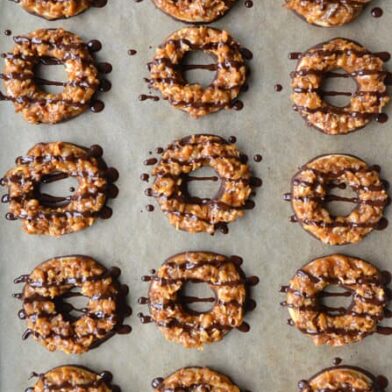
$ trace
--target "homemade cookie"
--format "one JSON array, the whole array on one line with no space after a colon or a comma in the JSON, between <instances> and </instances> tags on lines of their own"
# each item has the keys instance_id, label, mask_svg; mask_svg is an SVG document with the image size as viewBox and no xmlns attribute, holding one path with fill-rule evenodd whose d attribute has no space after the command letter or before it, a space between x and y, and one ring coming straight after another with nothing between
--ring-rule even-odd
<instances>
[{"instance_id":1,"label":"homemade cookie","mask_svg":"<svg viewBox=\"0 0 392 392\"><path fill-rule=\"evenodd\" d=\"M363 9L371 0L285 0L285 7L293 11L307 22L322 27L335 27L347 24L354 20L362 11Z\"/></svg>"},{"instance_id":2,"label":"homemade cookie","mask_svg":"<svg viewBox=\"0 0 392 392\"><path fill-rule=\"evenodd\" d=\"M99 86L98 71L93 58L88 49L87 44L83 42L79 36L60 28L58 29L40 29L26 35L13 37L16 44L11 53L4 54L5 65L2 77L7 95L3 98L13 102L16 111L21 113L26 121L33 124L43 123L54 124L75 117L88 109L90 101ZM36 75L36 66L41 63L63 64L68 79L60 93L55 94L44 91L37 82ZM39 2L39 4L47 4L45 2Z\"/></svg>"},{"instance_id":3,"label":"homemade cookie","mask_svg":"<svg viewBox=\"0 0 392 392\"><path fill-rule=\"evenodd\" d=\"M9 202L9 213L5 216L10 220L22 219L22 229L29 234L40 234L58 236L78 231L91 226L99 217L105 219L110 218L112 210L105 205L108 199L116 197L119 189L113 184L118 178L118 171L113 168L108 168L102 157L103 151L101 147L97 145L87 148L64 142L54 142L50 143L39 143L29 150L26 156L16 158L16 166L8 171L0 181L0 185L8 186L8 195L3 195L2 202ZM71 176L78 180L79 186L72 195L65 197L56 197L40 193L40 185L63 179Z\"/></svg>"},{"instance_id":4,"label":"homemade cookie","mask_svg":"<svg viewBox=\"0 0 392 392\"><path fill-rule=\"evenodd\" d=\"M85 11L91 7L101 7L106 6L107 0L14 0L22 6L27 12L44 18L50 20L54 20L73 17Z\"/></svg>"},{"instance_id":5,"label":"homemade cookie","mask_svg":"<svg viewBox=\"0 0 392 392\"><path fill-rule=\"evenodd\" d=\"M308 380L301 380L298 384L298 388L300 392L334 391L348 390L353 391L357 391L380 392L384 391L388 384L388 380L383 376L376 377L367 371L357 367L343 365L325 369L319 372Z\"/></svg>"},{"instance_id":6,"label":"homemade cookie","mask_svg":"<svg viewBox=\"0 0 392 392\"><path fill-rule=\"evenodd\" d=\"M207 390L211 392L240 392L240 388L234 384L228 377L208 368L196 367L187 367L178 370L164 379L162 378L157 378L152 381L152 386L156 392L180 391L192 389L199 391L203 391Z\"/></svg>"},{"instance_id":7,"label":"homemade cookie","mask_svg":"<svg viewBox=\"0 0 392 392\"><path fill-rule=\"evenodd\" d=\"M185 348L195 348L202 349L205 344L219 341L234 327L246 333L250 328L244 321L244 315L247 310L254 310L255 302L249 299L248 287L255 285L260 281L255 276L246 278L240 267L242 259L237 256L228 257L210 252L186 252L171 257L151 276L144 276L143 281L151 281L148 298L142 298L138 301L149 306L150 316L138 315L143 322L155 322L167 340L182 344ZM191 303L195 298L184 296L182 292L187 282L197 283L206 283L214 293L215 298L196 298L196 302L212 302L212 308L205 312L199 312L188 308L186 303Z\"/></svg>"},{"instance_id":8,"label":"homemade cookie","mask_svg":"<svg viewBox=\"0 0 392 392\"><path fill-rule=\"evenodd\" d=\"M231 8L234 4L236 0L195 0L191 1L187 0L153 0L154 4L162 11L176 19L184 22L193 23L210 23L224 16Z\"/></svg>"},{"instance_id":9,"label":"homemade cookie","mask_svg":"<svg viewBox=\"0 0 392 392\"><path fill-rule=\"evenodd\" d=\"M116 385L112 385L112 373L105 371L99 374L98 374L85 367L72 365L66 365L57 367L45 373L39 374L33 372L32 377L38 377L37 381L33 387L27 388L25 392L45 392L58 390L77 391L94 389L94 392L120 392L120 388Z\"/></svg>"},{"instance_id":10,"label":"homemade cookie","mask_svg":"<svg viewBox=\"0 0 392 392\"><path fill-rule=\"evenodd\" d=\"M294 104L293 108L305 119L306 123L329 135L347 134L365 126L373 119L380 115L383 108L390 100L385 81L387 74L383 61L380 57L372 53L356 42L341 38L336 38L316 46L301 54L295 72L291 73L292 79L291 85L293 91L291 98ZM357 88L351 97L349 103L343 107L334 106L325 101L324 96L328 93L322 90L324 79L331 76L331 72L337 69L343 69L347 75L355 80Z\"/></svg>"},{"instance_id":11,"label":"homemade cookie","mask_svg":"<svg viewBox=\"0 0 392 392\"><path fill-rule=\"evenodd\" d=\"M295 215L291 218L293 222L299 222L303 228L325 244L334 245L340 245L359 242L368 234L375 229L380 230L386 227L387 221L383 216L384 208L389 202L385 181L380 178L380 166L368 166L364 161L351 155L335 154L328 154L315 158L300 168L299 172L293 176L291 192L286 197L291 203ZM346 216L332 216L325 204L331 201L351 202L355 204L354 209ZM344 198L329 193L330 190L337 187L342 188L349 187L357 193L355 198Z\"/></svg>"},{"instance_id":12,"label":"homemade cookie","mask_svg":"<svg viewBox=\"0 0 392 392\"><path fill-rule=\"evenodd\" d=\"M247 71L240 45L226 32L213 28L203 27L187 27L177 31L168 37L166 41L157 49L153 61L149 63L150 74L149 87L160 91L164 99L176 108L184 111L196 118L224 109L232 108L247 78ZM215 80L205 89L198 83L188 83L185 76L182 63L187 53L199 50L212 55L215 60L214 68L216 72Z\"/></svg>"},{"instance_id":13,"label":"homemade cookie","mask_svg":"<svg viewBox=\"0 0 392 392\"><path fill-rule=\"evenodd\" d=\"M212 135L199 134L186 137L176 141L167 147L157 165L153 168L152 173L155 179L152 189L152 194L157 200L162 210L167 216L170 223L178 229L193 233L198 232L214 233L218 229L244 215L244 208L252 208L254 204L249 199L252 189L250 170L247 163L243 161L240 153L235 145L218 136ZM221 183L220 189L213 199L192 197L188 192L186 187L187 183L186 176L197 169L207 165L215 169Z\"/></svg>"},{"instance_id":14,"label":"homemade cookie","mask_svg":"<svg viewBox=\"0 0 392 392\"><path fill-rule=\"evenodd\" d=\"M126 304L125 297L128 292L128 287L120 285L117 279L121 272L119 268L114 267L108 270L89 256L73 255L49 259L36 267L29 275L23 275L16 279L14 283L25 283L21 298L23 302L23 308L19 313L19 317L27 321L27 328L23 336L24 340L31 336L50 351L60 350L68 354L81 354L98 346L116 333L130 333L130 327L122 324L125 317L129 317L131 310ZM85 296L88 300L86 307L81 309L75 308L72 304L65 302L68 297Z\"/></svg>"},{"instance_id":15,"label":"homemade cookie","mask_svg":"<svg viewBox=\"0 0 392 392\"><path fill-rule=\"evenodd\" d=\"M373 265L360 259L339 254L334 254L313 260L298 270L290 282L290 286L283 287L283 291L287 293L287 300L281 304L287 306L291 317L290 323L304 333L310 336L316 345L323 345L340 346L357 342L378 331L379 324L384 318L387 304L389 300L386 284L390 282L390 274L386 272L381 272ZM328 296L342 296L352 296L352 302L347 308L326 306L322 302L322 298ZM345 288L344 294L323 291L330 285L335 285Z\"/></svg>"}]
</instances>

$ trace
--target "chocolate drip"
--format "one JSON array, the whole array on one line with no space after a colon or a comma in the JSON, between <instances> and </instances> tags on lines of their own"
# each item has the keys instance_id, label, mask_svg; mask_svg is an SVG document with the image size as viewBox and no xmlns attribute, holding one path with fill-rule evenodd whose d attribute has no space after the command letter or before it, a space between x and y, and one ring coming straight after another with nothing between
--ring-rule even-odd
<instances>
[{"instance_id":1,"label":"chocolate drip","mask_svg":"<svg viewBox=\"0 0 392 392\"><path fill-rule=\"evenodd\" d=\"M333 360L333 365L336 366L340 365L342 363L342 359L338 357L335 357Z\"/></svg>"},{"instance_id":2,"label":"chocolate drip","mask_svg":"<svg viewBox=\"0 0 392 392\"><path fill-rule=\"evenodd\" d=\"M371 10L371 15L376 18L380 18L383 14L383 10L379 7L376 7Z\"/></svg>"},{"instance_id":3,"label":"chocolate drip","mask_svg":"<svg viewBox=\"0 0 392 392\"><path fill-rule=\"evenodd\" d=\"M138 100L140 101L151 100L155 101L159 101L159 97L158 96L142 94L140 96L139 94Z\"/></svg>"},{"instance_id":4,"label":"chocolate drip","mask_svg":"<svg viewBox=\"0 0 392 392\"><path fill-rule=\"evenodd\" d=\"M112 68L113 68L111 64L106 62L100 62L102 63L97 63L96 66L99 72L103 74L108 74L112 72Z\"/></svg>"},{"instance_id":5,"label":"chocolate drip","mask_svg":"<svg viewBox=\"0 0 392 392\"><path fill-rule=\"evenodd\" d=\"M148 182L149 180L149 174L145 173L143 173L140 177L141 180L145 182Z\"/></svg>"},{"instance_id":6,"label":"chocolate drip","mask_svg":"<svg viewBox=\"0 0 392 392\"><path fill-rule=\"evenodd\" d=\"M283 86L281 84L277 84L274 86L274 90L277 92L281 92L283 90Z\"/></svg>"},{"instance_id":7,"label":"chocolate drip","mask_svg":"<svg viewBox=\"0 0 392 392\"><path fill-rule=\"evenodd\" d=\"M164 379L161 377L156 377L158 378L154 378L151 383L151 386L155 389L159 388L159 386L163 383Z\"/></svg>"},{"instance_id":8,"label":"chocolate drip","mask_svg":"<svg viewBox=\"0 0 392 392\"><path fill-rule=\"evenodd\" d=\"M155 158L150 158L144 161L144 165L149 166L154 165L159 161Z\"/></svg>"}]
</instances>

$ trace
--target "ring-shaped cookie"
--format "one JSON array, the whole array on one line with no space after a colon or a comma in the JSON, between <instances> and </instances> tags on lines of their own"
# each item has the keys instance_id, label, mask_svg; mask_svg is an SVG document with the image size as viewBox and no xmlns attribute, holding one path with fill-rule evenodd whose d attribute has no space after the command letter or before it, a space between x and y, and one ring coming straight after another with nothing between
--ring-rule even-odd
<instances>
[{"instance_id":1,"label":"ring-shaped cookie","mask_svg":"<svg viewBox=\"0 0 392 392\"><path fill-rule=\"evenodd\" d=\"M212 233L223 224L231 222L244 215L244 208L252 190L250 183L251 176L248 165L242 161L240 153L235 145L218 136L200 134L186 137L172 143L164 152L159 162L153 169L152 174L156 177L152 187L153 195L157 200L163 212L167 215L169 222L178 229L193 233L198 232L205 232ZM216 196L211 199L203 199L190 196L186 189L186 176L193 171L208 165L215 170L221 182L220 188Z\"/></svg>"},{"instance_id":2,"label":"ring-shaped cookie","mask_svg":"<svg viewBox=\"0 0 392 392\"><path fill-rule=\"evenodd\" d=\"M167 340L182 344L185 348L203 348L204 344L211 343L221 340L231 329L240 327L243 323L247 293L245 277L237 262L237 257L231 258L211 252L186 252L170 257L164 263L154 275L150 277L151 282L148 303L151 317ZM181 292L186 282L199 282L206 283L215 294L215 301L211 310L204 312L190 311L181 300Z\"/></svg>"},{"instance_id":3,"label":"ring-shaped cookie","mask_svg":"<svg viewBox=\"0 0 392 392\"><path fill-rule=\"evenodd\" d=\"M384 391L389 381L383 376L376 377L369 372L361 368L352 366L342 365L324 369L313 376L308 380L301 380L298 384L298 388L300 392L313 392L329 390L339 391L342 390L380 392Z\"/></svg>"},{"instance_id":4,"label":"ring-shaped cookie","mask_svg":"<svg viewBox=\"0 0 392 392\"><path fill-rule=\"evenodd\" d=\"M56 390L79 391L79 390L86 391L91 388L96 392L120 392L120 389L116 386L111 384L112 378L112 373L105 371L98 374L85 367L73 365L65 365L54 368L45 373L38 374L34 372L31 377L39 377L34 386L26 389L26 392L44 392Z\"/></svg>"},{"instance_id":5,"label":"ring-shaped cookie","mask_svg":"<svg viewBox=\"0 0 392 392\"><path fill-rule=\"evenodd\" d=\"M382 59L369 51L356 42L341 38L337 38L311 48L300 56L296 69L292 74L292 80L291 84L293 92L291 98L294 104L293 109L298 111L308 124L329 135L347 134L365 126L382 111L383 107L390 101L386 85L384 81L387 74ZM334 106L325 101L323 97L327 92L322 90L324 79L337 69L342 69L356 82L357 88L351 97L349 103L343 107Z\"/></svg>"},{"instance_id":6,"label":"ring-shaped cookie","mask_svg":"<svg viewBox=\"0 0 392 392\"><path fill-rule=\"evenodd\" d=\"M385 285L388 281L389 276L385 276L373 265L360 259L339 254L334 254L313 260L298 270L288 286L284 288L287 293L287 300L282 304L287 306L292 320L292 324L302 332L309 335L316 345L323 345L340 346L357 342L376 332L380 322L384 317L384 311L389 299ZM326 306L320 300L327 292L323 291L330 285L336 285L344 288L347 294L352 296L352 301L348 308Z\"/></svg>"},{"instance_id":7,"label":"ring-shaped cookie","mask_svg":"<svg viewBox=\"0 0 392 392\"><path fill-rule=\"evenodd\" d=\"M15 280L15 283L25 283L22 295L23 309L18 315L27 322L27 329L23 337L31 336L50 351L60 350L68 354L80 354L98 346L116 333L129 333L129 327L121 325L123 321L130 313L130 308L126 306L125 297L128 292L128 287L120 285L117 279L121 272L117 267L107 269L90 257L78 255L53 258L39 265L28 275L23 275ZM85 296L88 300L86 308L78 309L64 301L71 296ZM70 311L76 311L80 317L74 316ZM120 331L123 326L125 331ZM75 292L76 288L80 292Z\"/></svg>"},{"instance_id":8,"label":"ring-shaped cookie","mask_svg":"<svg viewBox=\"0 0 392 392\"><path fill-rule=\"evenodd\" d=\"M149 65L150 73L149 86L160 91L164 99L168 100L171 105L186 112L196 118L227 108L233 107L234 102L246 80L247 70L240 46L227 32L213 28L203 27L189 27L183 28L170 35L167 39L156 51L155 57ZM213 56L216 61L216 75L214 81L206 88L197 83L188 83L183 73L182 62L187 53L200 50Z\"/></svg>"},{"instance_id":9,"label":"ring-shaped cookie","mask_svg":"<svg viewBox=\"0 0 392 392\"><path fill-rule=\"evenodd\" d=\"M321 0L285 0L285 7L293 11L308 23L322 27L338 27L350 23L361 13L363 9L371 0Z\"/></svg>"},{"instance_id":10,"label":"ring-shaped cookie","mask_svg":"<svg viewBox=\"0 0 392 392\"><path fill-rule=\"evenodd\" d=\"M334 245L340 245L359 242L374 229L380 230L385 228L387 222L383 215L383 211L389 200L385 182L380 178L378 166L368 166L367 163L353 156L340 154L331 154L318 157L301 167L298 173L293 177L290 197L294 215L293 220L299 222L303 228L325 244ZM356 204L355 208L346 216L332 216L326 207L327 201L350 201ZM335 187L349 187L357 193L355 198L341 198L337 196L328 194L329 190Z\"/></svg>"},{"instance_id":11,"label":"ring-shaped cookie","mask_svg":"<svg viewBox=\"0 0 392 392\"><path fill-rule=\"evenodd\" d=\"M39 16L48 20L54 20L73 17L85 11L92 6L97 7L102 7L106 4L107 0L43 0L39 1L35 0L17 0L23 9L32 14Z\"/></svg>"},{"instance_id":12,"label":"ring-shaped cookie","mask_svg":"<svg viewBox=\"0 0 392 392\"><path fill-rule=\"evenodd\" d=\"M26 35L14 37L16 44L11 53L5 54L5 66L2 76L7 94L7 99L12 101L17 112L21 112L26 121L33 124L41 123L54 124L74 117L88 109L90 101L99 86L98 72L93 58L88 49L87 44L83 42L79 36L59 28L60 29L40 29ZM47 92L41 89L35 78L35 68L39 63L48 62L63 65L68 78L62 91L57 94Z\"/></svg>"},{"instance_id":13,"label":"ring-shaped cookie","mask_svg":"<svg viewBox=\"0 0 392 392\"><path fill-rule=\"evenodd\" d=\"M108 168L102 157L103 152L101 147L97 146L87 148L64 142L54 142L50 143L39 143L29 150L26 156L18 157L16 161L16 166L8 171L1 180L0 184L8 187L8 193L5 198L9 205L9 212L6 216L9 220L21 219L23 224L22 229L29 234L40 234L56 236L78 231L90 226L100 217L105 219L111 216L112 210L105 205L108 198L117 196L118 188L112 183L118 179L118 172L113 168ZM79 186L72 195L60 198L40 193L40 184L56 181L68 177L72 177L78 180Z\"/></svg>"},{"instance_id":14,"label":"ring-shaped cookie","mask_svg":"<svg viewBox=\"0 0 392 392\"><path fill-rule=\"evenodd\" d=\"M211 392L240 392L240 388L231 381L227 376L205 367L186 367L176 371L165 378L155 378L152 382L152 386L156 392L187 390L192 389L203 391L207 390Z\"/></svg>"},{"instance_id":15,"label":"ring-shaped cookie","mask_svg":"<svg viewBox=\"0 0 392 392\"><path fill-rule=\"evenodd\" d=\"M206 2L205 0L196 0L192 1L186 0L153 0L155 6L175 19L189 23L210 23L224 16L231 8L234 4L236 0L214 0Z\"/></svg>"}]
</instances>

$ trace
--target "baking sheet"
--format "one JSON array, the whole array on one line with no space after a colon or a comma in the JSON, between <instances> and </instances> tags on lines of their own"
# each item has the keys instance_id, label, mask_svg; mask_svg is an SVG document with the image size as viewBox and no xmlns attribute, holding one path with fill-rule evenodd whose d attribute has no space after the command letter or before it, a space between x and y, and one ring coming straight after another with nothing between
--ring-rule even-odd
<instances>
[{"instance_id":1,"label":"baking sheet","mask_svg":"<svg viewBox=\"0 0 392 392\"><path fill-rule=\"evenodd\" d=\"M25 235L21 230L19 222L0 221L1 260L0 309L0 391L22 391L34 382L27 380L31 371L41 372L65 363L81 364L96 370L111 370L115 381L126 391L150 390L151 379L188 365L210 366L229 375L241 388L251 390L295 391L298 380L330 365L334 356L342 357L347 364L360 365L377 374L391 375L392 365L391 351L392 338L374 335L357 344L338 349L324 347L316 348L309 338L286 325L287 310L278 306L283 297L278 291L280 285L286 283L301 265L313 258L338 251L367 259L383 269L392 269L390 236L392 228L370 234L361 244L335 248L323 245L290 221L291 207L282 200L282 194L289 190L289 181L299 165L320 154L337 152L355 154L369 162L382 165L382 177L392 181L392 153L391 121L383 125L373 123L361 131L342 137L329 137L307 127L299 115L292 111L289 99L289 73L296 64L288 59L288 52L300 51L337 36L355 39L373 51L392 50L390 37L392 2L379 0L371 4L383 6L384 16L378 19L371 17L369 7L354 24L335 29L322 29L308 25L281 7L282 0L256 0L253 8L247 9L240 0L230 13L213 25L227 30L254 53L249 91L241 96L245 106L242 111L224 111L195 121L165 102L138 102L137 96L146 91L143 79L147 74L145 65L152 57L155 48L172 32L184 26L155 9L151 1L113 0L103 9L92 9L82 15L63 21L49 22L26 13L17 4L3 0L0 4L0 31L11 29L14 35L26 33L42 27L63 27L82 36L86 40L97 38L104 44L97 59L112 62L114 70L107 78L113 83L112 91L102 96L107 108L100 114L86 113L68 122L51 126L26 124L9 103L0 102L0 173L13 166L14 158L25 153L34 143L62 140L84 145L99 144L103 146L105 160L120 171L119 197L111 203L114 213L110 220L99 222L89 229L57 239ZM256 198L256 209L247 212L244 218L232 224L228 235L189 234L175 231L157 207L154 213L145 212L144 184L138 178L146 169L142 162L156 146L165 146L173 140L197 132L217 133L225 137L235 135L243 152L248 154L261 153L264 160L259 164L251 162L255 174L262 177L264 184ZM122 281L130 286L130 303L135 313L130 320L134 331L129 335L114 337L100 347L79 357L49 352L31 339L24 342L20 339L26 324L16 316L21 304L10 294L21 290L11 282L17 275L30 272L35 265L51 257L77 253L91 255L107 266L118 265L123 270ZM243 256L245 273L258 275L262 282L252 291L259 307L245 318L252 328L248 335L234 330L222 341L199 351L186 350L179 345L167 342L153 324L141 325L135 314L147 309L137 304L137 298L148 291L140 277L172 255L187 250L206 250ZM12 39L2 34L0 38L0 52L12 48ZM129 48L137 49L137 56L126 55ZM276 82L285 88L279 93L274 92ZM5 215L7 206L3 204L0 215ZM391 104L386 112L392 114Z\"/></svg>"}]
</instances>

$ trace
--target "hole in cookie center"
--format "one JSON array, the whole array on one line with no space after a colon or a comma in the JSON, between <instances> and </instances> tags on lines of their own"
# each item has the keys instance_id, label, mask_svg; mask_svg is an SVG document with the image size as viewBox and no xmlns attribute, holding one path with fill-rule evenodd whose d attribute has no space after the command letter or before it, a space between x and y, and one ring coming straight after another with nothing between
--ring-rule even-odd
<instances>
[{"instance_id":1,"label":"hole in cookie center","mask_svg":"<svg viewBox=\"0 0 392 392\"><path fill-rule=\"evenodd\" d=\"M215 170L208 166L206 166L192 172L184 177L184 185L186 194L196 202L203 202L203 200L207 200L215 198L219 192L220 184L219 178Z\"/></svg>"},{"instance_id":2,"label":"hole in cookie center","mask_svg":"<svg viewBox=\"0 0 392 392\"><path fill-rule=\"evenodd\" d=\"M336 107L344 107L348 105L353 94L356 92L357 88L355 80L351 77L344 71L341 69L337 69L328 73L324 78L321 85L320 94L325 101L329 104Z\"/></svg>"},{"instance_id":3,"label":"hole in cookie center","mask_svg":"<svg viewBox=\"0 0 392 392\"><path fill-rule=\"evenodd\" d=\"M183 287L179 295L179 299L183 307L190 313L196 314L205 313L209 312L213 307L215 303L216 299L214 292L210 288L207 283L200 283L186 282Z\"/></svg>"},{"instance_id":4,"label":"hole in cookie center","mask_svg":"<svg viewBox=\"0 0 392 392\"><path fill-rule=\"evenodd\" d=\"M319 296L321 305L325 307L325 310L329 313L333 315L344 314L350 307L352 303L352 291L349 290L341 286L335 285L329 285L326 289L321 292Z\"/></svg>"},{"instance_id":5,"label":"hole in cookie center","mask_svg":"<svg viewBox=\"0 0 392 392\"><path fill-rule=\"evenodd\" d=\"M212 56L202 51L195 50L187 53L184 57L181 64L182 68L183 76L187 83L193 84L196 83L200 84L204 88L208 87L214 80L216 72L216 65L214 60Z\"/></svg>"},{"instance_id":6,"label":"hole in cookie center","mask_svg":"<svg viewBox=\"0 0 392 392\"><path fill-rule=\"evenodd\" d=\"M67 205L70 201L72 195L79 186L78 181L73 177L69 177L66 173L56 172L58 173L53 173L42 178L42 182L40 183L38 188L36 197L39 199L41 204L50 207L57 207Z\"/></svg>"},{"instance_id":7,"label":"hole in cookie center","mask_svg":"<svg viewBox=\"0 0 392 392\"><path fill-rule=\"evenodd\" d=\"M66 293L62 296L55 299L55 304L57 312L62 314L64 318L68 321L74 321L78 319L87 312L88 298L82 295L79 287L74 287L72 290Z\"/></svg>"},{"instance_id":8,"label":"hole in cookie center","mask_svg":"<svg viewBox=\"0 0 392 392\"><path fill-rule=\"evenodd\" d=\"M64 84L67 83L67 75L64 67L61 63L60 65L56 64L56 65L50 63L48 64L41 64L36 65L34 70L35 82L38 85L39 89L47 93L57 94L61 93L64 89Z\"/></svg>"},{"instance_id":9,"label":"hole in cookie center","mask_svg":"<svg viewBox=\"0 0 392 392\"><path fill-rule=\"evenodd\" d=\"M337 186L330 186L328 190L326 200L327 200L326 207L332 216L348 216L353 210L356 206L356 201L357 195L355 191L351 187L347 187L343 182Z\"/></svg>"}]
</instances>

